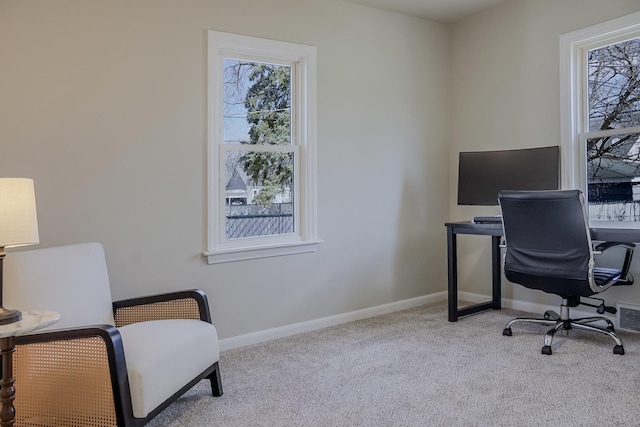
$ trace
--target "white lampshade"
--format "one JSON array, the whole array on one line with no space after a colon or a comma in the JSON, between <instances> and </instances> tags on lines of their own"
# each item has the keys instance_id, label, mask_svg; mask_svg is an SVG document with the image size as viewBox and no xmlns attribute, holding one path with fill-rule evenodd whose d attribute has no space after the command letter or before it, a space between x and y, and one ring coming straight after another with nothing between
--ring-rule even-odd
<instances>
[{"instance_id":1,"label":"white lampshade","mask_svg":"<svg viewBox=\"0 0 640 427\"><path fill-rule=\"evenodd\" d=\"M6 247L30 245L39 243L39 237L35 196L34 184L33 180L24 178L0 178L0 248Z\"/></svg>"}]
</instances>

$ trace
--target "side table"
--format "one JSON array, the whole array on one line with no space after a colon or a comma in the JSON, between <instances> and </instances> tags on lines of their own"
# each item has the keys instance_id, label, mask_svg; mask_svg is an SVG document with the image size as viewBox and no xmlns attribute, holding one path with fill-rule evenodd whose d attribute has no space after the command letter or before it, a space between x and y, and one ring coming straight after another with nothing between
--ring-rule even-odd
<instances>
[{"instance_id":1,"label":"side table","mask_svg":"<svg viewBox=\"0 0 640 427\"><path fill-rule=\"evenodd\" d=\"M34 331L51 325L57 322L60 317L59 313L51 311L22 311L22 320L17 322L3 325L0 325L0 355L2 362L2 377L0 381L0 401L1 405L0 414L0 426L4 427L13 426L15 418L15 409L13 403L15 396L15 389L13 385L15 381L13 374L13 354L15 350L15 337L27 334Z\"/></svg>"}]
</instances>

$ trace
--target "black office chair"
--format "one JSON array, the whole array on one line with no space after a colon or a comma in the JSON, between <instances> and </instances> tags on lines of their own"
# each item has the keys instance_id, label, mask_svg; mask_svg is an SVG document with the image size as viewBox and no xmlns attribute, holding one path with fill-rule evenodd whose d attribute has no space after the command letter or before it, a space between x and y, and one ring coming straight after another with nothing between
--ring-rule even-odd
<instances>
[{"instance_id":1,"label":"black office chair","mask_svg":"<svg viewBox=\"0 0 640 427\"><path fill-rule=\"evenodd\" d=\"M560 190L556 191L501 191L499 197L506 243L504 266L505 277L510 281L527 287L558 295L562 298L560 315L553 311L546 311L543 318L518 318L510 321L502 333L507 336L512 336L511 326L518 322L530 322L554 326L546 333L542 354L552 354L552 341L556 331L576 328L606 334L615 340L614 354L624 354L623 343L616 334L613 323L607 318L599 316L571 320L569 309L581 304L597 308L599 314L616 312L616 308L605 306L604 301L591 297L617 284L629 285L634 282L629 270L634 247L633 243L604 242L593 248L582 193L578 190ZM614 246L623 246L627 250L621 269L595 267L594 256ZM582 298L601 301L600 305L584 302ZM604 322L607 327L595 326L593 322Z\"/></svg>"}]
</instances>

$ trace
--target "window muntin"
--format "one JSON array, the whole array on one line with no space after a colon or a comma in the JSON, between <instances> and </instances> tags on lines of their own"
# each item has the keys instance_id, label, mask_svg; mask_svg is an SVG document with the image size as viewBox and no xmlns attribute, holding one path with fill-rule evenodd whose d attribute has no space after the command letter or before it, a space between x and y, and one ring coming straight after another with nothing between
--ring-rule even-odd
<instances>
[{"instance_id":1,"label":"window muntin","mask_svg":"<svg viewBox=\"0 0 640 427\"><path fill-rule=\"evenodd\" d=\"M315 155L315 48L288 43L210 31L209 36L209 108L208 121L209 173L208 234L206 255L210 263L313 251L317 243Z\"/></svg>"}]
</instances>

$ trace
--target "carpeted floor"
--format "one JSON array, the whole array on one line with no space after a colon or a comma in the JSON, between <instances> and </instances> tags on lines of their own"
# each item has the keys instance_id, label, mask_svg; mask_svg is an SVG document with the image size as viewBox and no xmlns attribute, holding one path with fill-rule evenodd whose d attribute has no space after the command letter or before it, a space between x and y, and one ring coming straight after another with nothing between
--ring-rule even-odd
<instances>
[{"instance_id":1,"label":"carpeted floor","mask_svg":"<svg viewBox=\"0 0 640 427\"><path fill-rule=\"evenodd\" d=\"M243 426L541 426L640 426L640 334L620 331L627 353L623 356L612 354L614 341L603 335L575 330L555 338L551 357L540 354L546 326L515 324L512 337L501 336L507 320L522 314L507 309L487 312L461 319L456 323L447 323L446 306L443 302L224 352L220 362L224 392L222 397L212 398L208 381L203 381L155 418L148 426Z\"/></svg>"}]
</instances>

